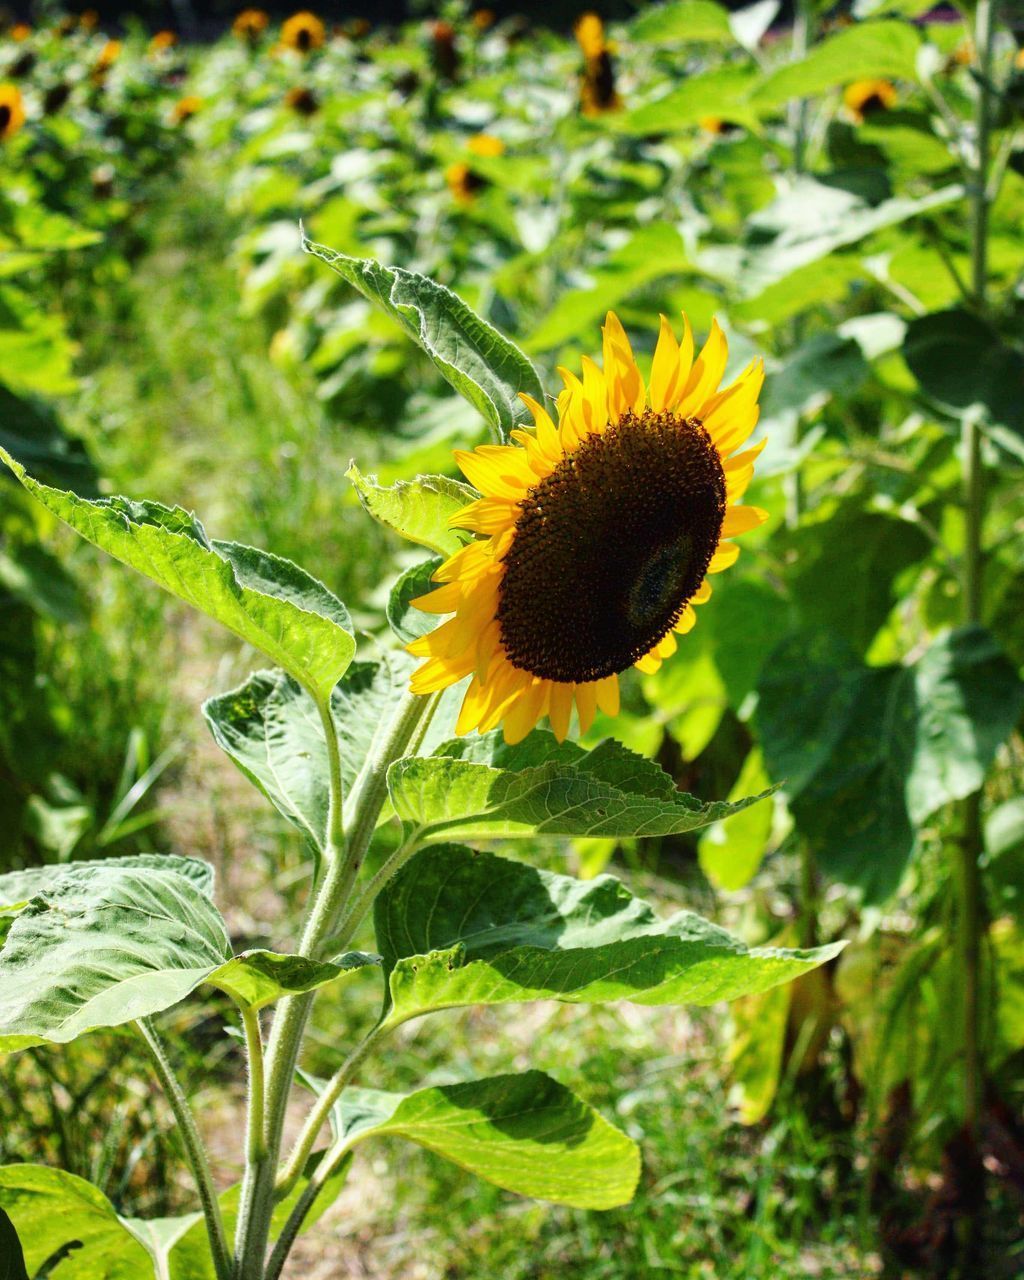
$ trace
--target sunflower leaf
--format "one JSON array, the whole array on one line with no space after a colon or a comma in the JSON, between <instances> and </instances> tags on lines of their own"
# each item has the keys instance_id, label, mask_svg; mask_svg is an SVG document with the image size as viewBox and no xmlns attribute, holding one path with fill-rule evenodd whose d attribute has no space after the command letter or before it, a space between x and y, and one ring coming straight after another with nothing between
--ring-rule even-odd
<instances>
[{"instance_id":1,"label":"sunflower leaf","mask_svg":"<svg viewBox=\"0 0 1024 1280\"><path fill-rule=\"evenodd\" d=\"M0 1208L0 1280L29 1280L21 1244L13 1224L4 1210Z\"/></svg>"},{"instance_id":2,"label":"sunflower leaf","mask_svg":"<svg viewBox=\"0 0 1024 1280\"><path fill-rule=\"evenodd\" d=\"M538 870L525 864L457 845L422 850L387 886L375 903L375 929L388 983L385 1019L390 1025L443 1008L554 999L574 1003L603 1003L622 1000L644 1005L707 1004L764 991L816 967L838 953L842 945L801 951L748 947L727 932L687 911L662 920L615 877L605 875L586 881Z\"/></svg>"},{"instance_id":3,"label":"sunflower leaf","mask_svg":"<svg viewBox=\"0 0 1024 1280\"><path fill-rule=\"evenodd\" d=\"M764 795L728 802L703 803L676 789L672 779L654 764L608 740L589 751L569 742L559 745L551 733L537 731L517 747L507 747L497 732L475 740L459 739L441 745L432 757L402 759L392 766L387 779L395 811L411 830L418 829L420 842L434 842L457 834L460 838L523 837L538 834L565 836L654 836L680 833L703 827L762 799Z\"/></svg>"},{"instance_id":4,"label":"sunflower leaf","mask_svg":"<svg viewBox=\"0 0 1024 1280\"><path fill-rule=\"evenodd\" d=\"M543 1072L531 1071L418 1090L406 1095L369 1089L346 1089L338 1105L343 1133L352 1145L376 1136L398 1136L434 1152L488 1181L522 1195L579 1208L604 1209L628 1203L633 1197L641 1169L637 1144L576 1095Z\"/></svg>"},{"instance_id":5,"label":"sunflower leaf","mask_svg":"<svg viewBox=\"0 0 1024 1280\"><path fill-rule=\"evenodd\" d=\"M155 1268L150 1254L121 1220L103 1193L81 1178L60 1170L28 1164L10 1164L0 1169L0 1206L12 1221L24 1246L24 1260L32 1275L60 1258L55 1274L63 1280L152 1280ZM17 1268L11 1274L13 1280L19 1280Z\"/></svg>"},{"instance_id":6,"label":"sunflower leaf","mask_svg":"<svg viewBox=\"0 0 1024 1280\"><path fill-rule=\"evenodd\" d=\"M344 606L323 584L291 562L251 547L209 539L197 517L181 509L118 497L90 500L39 483L0 447L0 456L30 493L50 511L92 543L214 619L279 664L316 696L326 698L351 661L356 648L351 621Z\"/></svg>"},{"instance_id":7,"label":"sunflower leaf","mask_svg":"<svg viewBox=\"0 0 1024 1280\"><path fill-rule=\"evenodd\" d=\"M463 539L447 525L450 517L478 497L476 491L464 483L445 476L419 476L411 481L399 481L390 486L379 486L374 476L364 476L353 462L346 473L367 512L380 523L407 539L443 556L450 556L463 545Z\"/></svg>"},{"instance_id":8,"label":"sunflower leaf","mask_svg":"<svg viewBox=\"0 0 1024 1280\"><path fill-rule=\"evenodd\" d=\"M339 253L303 237L303 250L318 258L371 301L381 306L426 353L447 381L474 406L503 438L515 427L532 421L528 411L518 397L521 391L543 401L543 391L538 374L525 354L446 287L413 271Z\"/></svg>"}]
</instances>

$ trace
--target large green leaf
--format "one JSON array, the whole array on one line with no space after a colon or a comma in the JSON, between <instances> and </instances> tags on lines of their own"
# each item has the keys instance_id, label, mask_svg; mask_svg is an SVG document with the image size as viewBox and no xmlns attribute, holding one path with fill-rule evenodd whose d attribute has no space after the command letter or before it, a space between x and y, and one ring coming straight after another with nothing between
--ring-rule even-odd
<instances>
[{"instance_id":1,"label":"large green leaf","mask_svg":"<svg viewBox=\"0 0 1024 1280\"><path fill-rule=\"evenodd\" d=\"M848 643L829 633L800 634L785 642L771 657L761 682L757 717L769 776L784 779L796 825L812 845L825 872L861 889L868 900L881 901L895 891L916 843L916 829L942 804L965 797L980 786L996 750L1014 728L1024 706L1024 684L984 628L970 626L941 637L911 666L865 667Z\"/></svg>"},{"instance_id":2,"label":"large green leaf","mask_svg":"<svg viewBox=\"0 0 1024 1280\"><path fill-rule=\"evenodd\" d=\"M1024 446L1024 355L1004 343L997 332L984 320L962 309L954 309L916 318L909 323L904 342L904 357L925 394L957 415L974 406L982 407L990 423L1013 432L1020 448Z\"/></svg>"},{"instance_id":3,"label":"large green leaf","mask_svg":"<svg viewBox=\"0 0 1024 1280\"><path fill-rule=\"evenodd\" d=\"M363 1089L347 1089L340 1104L344 1135L353 1146L372 1137L398 1136L430 1150L506 1190L560 1204L589 1209L607 1209L631 1201L640 1173L639 1151L633 1141L572 1092L542 1072L530 1071L415 1091L406 1095Z\"/></svg>"},{"instance_id":4,"label":"large green leaf","mask_svg":"<svg viewBox=\"0 0 1024 1280\"><path fill-rule=\"evenodd\" d=\"M29 1280L25 1264L23 1251L13 1224L3 1209L0 1209L0 1280Z\"/></svg>"},{"instance_id":5,"label":"large green leaf","mask_svg":"<svg viewBox=\"0 0 1024 1280\"><path fill-rule=\"evenodd\" d=\"M721 119L748 127L757 126L759 119L758 109L750 103L749 93L756 80L756 72L751 65L729 63L684 78L681 83L675 83L662 97L637 105L613 126L635 134L670 133L692 130L694 125L712 111ZM680 259L677 271L683 263L678 249L675 254ZM665 226L663 234L671 229Z\"/></svg>"},{"instance_id":6,"label":"large green leaf","mask_svg":"<svg viewBox=\"0 0 1024 1280\"><path fill-rule=\"evenodd\" d=\"M0 877L0 909L19 906L37 894L45 892L67 876L78 877L88 876L90 870L111 871L119 868L173 872L190 881L194 887L206 896L212 898L214 885L214 870L211 864L201 859L159 854L137 854L124 856L44 866L6 873Z\"/></svg>"},{"instance_id":7,"label":"large green leaf","mask_svg":"<svg viewBox=\"0 0 1024 1280\"><path fill-rule=\"evenodd\" d=\"M254 672L240 688L208 700L202 708L215 740L243 772L291 823L298 827L319 851L325 848L329 802L329 765L322 721L310 696L283 671ZM354 662L334 690L331 701L332 718L338 738L343 786L348 791L370 752L376 735L385 730L400 699L404 696L414 661L402 652L390 652L379 662Z\"/></svg>"},{"instance_id":8,"label":"large green leaf","mask_svg":"<svg viewBox=\"0 0 1024 1280\"><path fill-rule=\"evenodd\" d=\"M672 779L654 764L609 740L588 751L568 741L559 746L550 732L536 732L516 748L505 747L498 732L474 740L456 739L442 745L434 756L400 759L389 770L388 783L395 811L421 842L435 842L453 833L464 839L540 834L564 836L653 836L682 833L707 825L762 799L761 795L734 802L701 802L676 788Z\"/></svg>"},{"instance_id":9,"label":"large green leaf","mask_svg":"<svg viewBox=\"0 0 1024 1280\"><path fill-rule=\"evenodd\" d=\"M744 887L757 872L763 859L771 836L774 818L772 805L764 804L751 807L702 831L698 846L699 859L702 870L717 887L730 892ZM748 755L730 795L740 797L767 786L771 783L765 771L761 751L755 747Z\"/></svg>"},{"instance_id":10,"label":"large green leaf","mask_svg":"<svg viewBox=\"0 0 1024 1280\"><path fill-rule=\"evenodd\" d=\"M962 198L963 188L951 185L918 198L897 196L872 206L850 191L823 183L806 176L784 181L776 200L747 219L745 244L741 246L711 246L699 256L699 266L736 286L742 299L752 299L796 271L831 254L835 249L859 242L871 234Z\"/></svg>"},{"instance_id":11,"label":"large green leaf","mask_svg":"<svg viewBox=\"0 0 1024 1280\"><path fill-rule=\"evenodd\" d=\"M260 1007L287 994L309 991L375 960L354 952L331 964L255 950L232 958L223 921L206 892L177 869L184 860L151 856L147 861L126 859L119 865L100 862L68 865L34 889L32 898L16 914L3 917L0 953L0 1052L11 1052L37 1042L65 1043L94 1028L118 1026L173 1006L206 981L220 988L242 1004ZM15 873L4 897L26 892L25 873Z\"/></svg>"},{"instance_id":12,"label":"large green leaf","mask_svg":"<svg viewBox=\"0 0 1024 1280\"><path fill-rule=\"evenodd\" d=\"M445 476L420 476L411 481L399 481L389 486L380 486L374 476L364 476L353 462L346 474L351 481L364 507L376 520L408 540L424 546L437 554L447 557L459 549L464 542L448 524L449 517L478 497L476 491L464 483Z\"/></svg>"},{"instance_id":13,"label":"large green leaf","mask_svg":"<svg viewBox=\"0 0 1024 1280\"><path fill-rule=\"evenodd\" d=\"M14 1164L0 1168L0 1206L9 1215L21 1239L28 1272L34 1276L44 1264L63 1251L64 1255L54 1270L54 1278L61 1280L152 1280L154 1269L150 1254L122 1222L105 1196L85 1180L60 1170L25 1164Z\"/></svg>"},{"instance_id":14,"label":"large green leaf","mask_svg":"<svg viewBox=\"0 0 1024 1280\"><path fill-rule=\"evenodd\" d=\"M280 665L317 696L326 697L350 663L356 649L350 620L344 607L326 587L291 562L250 547L210 540L198 519L183 510L145 501L138 502L120 497L90 501L38 483L0 447L0 455L32 495L86 539L218 621Z\"/></svg>"},{"instance_id":15,"label":"large green leaf","mask_svg":"<svg viewBox=\"0 0 1024 1280\"><path fill-rule=\"evenodd\" d=\"M825 39L804 58L771 71L750 96L758 106L777 107L796 97L810 97L855 81L878 77L912 80L916 79L916 56L922 40L912 25L896 21L880 21L856 25Z\"/></svg>"},{"instance_id":16,"label":"large green leaf","mask_svg":"<svg viewBox=\"0 0 1024 1280\"><path fill-rule=\"evenodd\" d=\"M522 391L542 401L543 391L537 372L522 352L449 289L413 271L348 256L304 239L302 247L325 263L372 302L379 304L429 356L446 380L478 410L495 430L505 437L516 426L531 421L528 411L518 398Z\"/></svg>"},{"instance_id":17,"label":"large green leaf","mask_svg":"<svg viewBox=\"0 0 1024 1280\"><path fill-rule=\"evenodd\" d=\"M667 44L696 42L719 43L733 43L733 38L727 10L710 0L672 0L668 3L646 7L633 22L630 31L630 39L647 44Z\"/></svg>"},{"instance_id":18,"label":"large green leaf","mask_svg":"<svg viewBox=\"0 0 1024 1280\"><path fill-rule=\"evenodd\" d=\"M647 1005L690 1003L704 1005L771 988L823 963L841 949L842 944L810 951L750 948L727 932L687 911L662 920L615 877L603 876L586 881L538 870L525 864L453 845L421 851L387 886L375 903L375 929L388 981L387 1022L393 1024L434 1010L468 1005L514 1003L551 998L574 1003L603 1003L620 999Z\"/></svg>"}]
</instances>

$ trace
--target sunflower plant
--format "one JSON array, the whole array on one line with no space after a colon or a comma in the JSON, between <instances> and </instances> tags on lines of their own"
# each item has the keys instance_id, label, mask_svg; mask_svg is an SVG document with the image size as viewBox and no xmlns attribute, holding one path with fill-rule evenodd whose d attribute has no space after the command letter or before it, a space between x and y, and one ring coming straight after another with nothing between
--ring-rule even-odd
<instances>
[{"instance_id":1,"label":"sunflower plant","mask_svg":"<svg viewBox=\"0 0 1024 1280\"><path fill-rule=\"evenodd\" d=\"M551 398L525 355L449 290L419 274L307 246L390 315L487 422L495 441L455 455L465 480L437 474L385 487L353 467L349 475L368 514L427 553L390 587L386 632L359 638L346 606L310 573L270 552L211 537L193 513L127 497L91 499L43 483L5 450L2 458L31 496L88 540L229 629L267 662L238 688L211 696L202 710L216 743L303 837L311 866L304 918L279 922L276 948L233 952L209 865L191 856L145 854L15 872L0 877L0 1051L63 1045L100 1027L138 1036L173 1112L196 1186L197 1212L152 1223L120 1218L98 1190L69 1174L25 1164L0 1169L2 1201L25 1244L28 1266L46 1265L74 1231L76 1275L113 1256L124 1275L223 1280L277 1280L299 1233L337 1197L360 1146L390 1135L423 1146L507 1190L561 1204L602 1210L630 1201L640 1174L637 1144L562 1081L534 1069L454 1082L449 1074L405 1094L389 1091L387 1041L402 1024L442 1010L553 999L573 1003L704 1004L762 993L823 965L842 945L805 949L753 947L687 910L664 919L611 875L583 882L510 856L506 843L527 837L640 837L693 831L763 801L766 794L703 802L678 790L669 774L610 739L585 749L573 740L601 708L614 715L621 672L657 668L713 602L709 579L737 559L736 538L766 517L741 501L759 450L744 446L757 420L762 371L757 361L723 387L727 345L716 325L703 345L662 319L647 377L615 315L605 321L601 364L588 358ZM248 1060L248 1109L241 1184L220 1194L203 1135L160 1030L160 1014L215 991L229 997ZM361 1042L338 1048L334 1076L315 1079L303 1069L303 1046L319 992L377 983L380 1015ZM285 1113L304 1098L307 1116L295 1140L285 1143Z\"/></svg>"}]
</instances>

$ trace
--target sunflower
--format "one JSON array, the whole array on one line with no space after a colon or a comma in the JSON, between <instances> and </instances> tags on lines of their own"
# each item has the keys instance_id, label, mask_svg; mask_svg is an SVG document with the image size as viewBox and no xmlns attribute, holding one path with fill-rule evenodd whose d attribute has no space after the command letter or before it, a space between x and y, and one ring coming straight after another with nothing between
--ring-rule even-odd
<instances>
[{"instance_id":1,"label":"sunflower","mask_svg":"<svg viewBox=\"0 0 1024 1280\"><path fill-rule=\"evenodd\" d=\"M459 73L461 58L456 42L455 28L448 21L436 21L431 28L431 37L430 56L433 69L438 77L450 81L455 81Z\"/></svg>"},{"instance_id":2,"label":"sunflower","mask_svg":"<svg viewBox=\"0 0 1024 1280\"><path fill-rule=\"evenodd\" d=\"M171 112L171 121L175 124L183 124L189 120L201 110L204 104L203 99L195 95L188 95L175 102Z\"/></svg>"},{"instance_id":3,"label":"sunflower","mask_svg":"<svg viewBox=\"0 0 1024 1280\"><path fill-rule=\"evenodd\" d=\"M316 114L319 109L319 101L313 90L304 86L296 86L288 90L285 99L285 105L298 114L308 118Z\"/></svg>"},{"instance_id":4,"label":"sunflower","mask_svg":"<svg viewBox=\"0 0 1024 1280\"><path fill-rule=\"evenodd\" d=\"M703 132L722 137L734 134L740 131L742 127L724 118L713 116L706 116L699 119L698 123Z\"/></svg>"},{"instance_id":5,"label":"sunflower","mask_svg":"<svg viewBox=\"0 0 1024 1280\"><path fill-rule=\"evenodd\" d=\"M15 42L22 42L30 38L32 34L32 27L26 23L20 22L14 24L10 31L10 37Z\"/></svg>"},{"instance_id":6,"label":"sunflower","mask_svg":"<svg viewBox=\"0 0 1024 1280\"><path fill-rule=\"evenodd\" d=\"M286 20L281 29L281 40L284 45L304 54L321 47L325 39L325 27L320 18L308 11L301 11Z\"/></svg>"},{"instance_id":7,"label":"sunflower","mask_svg":"<svg viewBox=\"0 0 1024 1280\"><path fill-rule=\"evenodd\" d=\"M584 66L580 83L580 104L583 114L591 117L621 108L621 100L617 91L613 55L614 47L605 41L603 21L595 13L585 13L578 20L574 29L577 40L584 55Z\"/></svg>"},{"instance_id":8,"label":"sunflower","mask_svg":"<svg viewBox=\"0 0 1024 1280\"><path fill-rule=\"evenodd\" d=\"M499 138L493 135L485 133L480 133L469 139L466 145L468 150L476 156L484 158L496 158L503 155L505 149L504 142Z\"/></svg>"},{"instance_id":9,"label":"sunflower","mask_svg":"<svg viewBox=\"0 0 1024 1280\"><path fill-rule=\"evenodd\" d=\"M440 690L471 676L458 721L459 734L503 725L506 742L517 743L546 715L558 740L566 737L574 704L582 733L590 729L597 707L614 716L619 704L618 675L632 666L651 673L677 649L676 635L688 633L712 591L706 577L730 567L740 552L731 539L759 525L768 515L754 506L732 505L746 490L762 445L736 453L758 422L758 397L764 378L762 361L753 361L729 387L718 390L727 360L727 341L716 321L697 359L688 322L680 344L663 316L648 388L644 384L622 324L609 312L603 331L604 369L585 357L582 380L563 369L557 427L542 404L522 394L536 427L511 433L515 444L482 446L454 456L481 496L453 516L451 526L479 535L448 559L433 576L441 585L413 603L426 613L455 615L407 647L423 661L410 685L420 695Z\"/></svg>"},{"instance_id":10,"label":"sunflower","mask_svg":"<svg viewBox=\"0 0 1024 1280\"><path fill-rule=\"evenodd\" d=\"M897 100L897 93L893 84L889 81L881 79L871 79L852 83L845 89L843 97L844 104L856 123L862 123L867 116L891 108Z\"/></svg>"},{"instance_id":11,"label":"sunflower","mask_svg":"<svg viewBox=\"0 0 1024 1280\"><path fill-rule=\"evenodd\" d=\"M232 33L236 38L245 40L254 45L259 41L266 31L269 24L269 16L265 10L254 8L247 8L237 14L232 24Z\"/></svg>"},{"instance_id":12,"label":"sunflower","mask_svg":"<svg viewBox=\"0 0 1024 1280\"><path fill-rule=\"evenodd\" d=\"M465 162L455 162L445 168L445 178L451 194L457 203L468 206L474 202L476 195L490 185L487 179L474 171Z\"/></svg>"},{"instance_id":13,"label":"sunflower","mask_svg":"<svg viewBox=\"0 0 1024 1280\"><path fill-rule=\"evenodd\" d=\"M0 141L4 141L13 136L23 125L25 118L22 96L18 87L10 83L4 84L0 83Z\"/></svg>"}]
</instances>

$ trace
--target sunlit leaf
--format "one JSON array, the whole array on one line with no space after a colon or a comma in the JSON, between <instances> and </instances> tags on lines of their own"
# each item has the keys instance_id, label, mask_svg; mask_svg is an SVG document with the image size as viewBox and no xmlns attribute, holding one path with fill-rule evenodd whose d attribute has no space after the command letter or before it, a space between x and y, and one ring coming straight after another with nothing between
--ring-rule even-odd
<instances>
[{"instance_id":1,"label":"sunlit leaf","mask_svg":"<svg viewBox=\"0 0 1024 1280\"><path fill-rule=\"evenodd\" d=\"M479 496L470 486L445 476L420 476L412 481L401 481L386 487L376 483L375 477L364 476L353 463L346 474L353 484L364 507L376 520L408 540L424 546L438 555L447 556L458 550L464 539L448 526L448 518Z\"/></svg>"},{"instance_id":2,"label":"sunlit leaf","mask_svg":"<svg viewBox=\"0 0 1024 1280\"><path fill-rule=\"evenodd\" d=\"M751 95L754 102L763 106L780 106L793 97L810 97L855 81L876 78L916 80L916 57L921 41L913 26L899 21L881 21L856 25L826 38L803 59L789 63L770 72Z\"/></svg>"}]
</instances>

